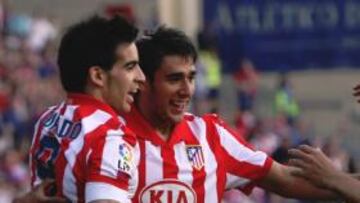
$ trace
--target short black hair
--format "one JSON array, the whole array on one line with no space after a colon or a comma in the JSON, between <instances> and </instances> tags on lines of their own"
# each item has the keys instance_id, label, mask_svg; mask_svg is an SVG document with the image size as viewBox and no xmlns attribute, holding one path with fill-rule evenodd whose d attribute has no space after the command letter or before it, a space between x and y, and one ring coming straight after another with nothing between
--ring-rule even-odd
<instances>
[{"instance_id":1,"label":"short black hair","mask_svg":"<svg viewBox=\"0 0 360 203\"><path fill-rule=\"evenodd\" d=\"M105 70L111 70L113 65L116 61L116 48L122 43L130 43L135 42L138 33L138 29L127 21L122 17L118 16L108 19L97 16L92 16L86 20L70 27L64 35L60 43L58 55L58 64L60 72L60 77L63 88L68 92L84 92L87 80L89 67L98 66Z\"/></svg>"},{"instance_id":2,"label":"short black hair","mask_svg":"<svg viewBox=\"0 0 360 203\"><path fill-rule=\"evenodd\" d=\"M156 70L160 67L164 57L167 56L173 56L173 55L185 57L191 57L191 58L195 64L197 58L197 54L196 49L194 45L184 32L173 28L169 28L162 26L157 29L154 33L150 34L145 34L144 37L137 41L137 46L139 54L139 64L143 71L148 81L153 81Z\"/></svg>"}]
</instances>

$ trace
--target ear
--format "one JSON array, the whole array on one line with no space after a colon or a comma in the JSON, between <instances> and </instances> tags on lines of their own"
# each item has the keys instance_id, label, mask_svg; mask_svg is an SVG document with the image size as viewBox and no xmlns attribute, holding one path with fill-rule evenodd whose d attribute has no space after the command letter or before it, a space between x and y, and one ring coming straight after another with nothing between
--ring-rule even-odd
<instances>
[{"instance_id":1,"label":"ear","mask_svg":"<svg viewBox=\"0 0 360 203\"><path fill-rule=\"evenodd\" d=\"M94 85L96 86L103 87L105 84L107 78L106 71L105 71L98 66L91 66L89 70L89 82Z\"/></svg>"}]
</instances>

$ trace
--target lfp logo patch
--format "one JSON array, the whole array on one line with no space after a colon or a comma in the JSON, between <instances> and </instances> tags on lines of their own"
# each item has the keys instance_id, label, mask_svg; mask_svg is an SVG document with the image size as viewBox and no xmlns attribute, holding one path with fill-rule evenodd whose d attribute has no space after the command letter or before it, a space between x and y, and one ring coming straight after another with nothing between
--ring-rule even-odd
<instances>
[{"instance_id":1,"label":"lfp logo patch","mask_svg":"<svg viewBox=\"0 0 360 203\"><path fill-rule=\"evenodd\" d=\"M118 166L119 172L122 172L127 174L130 175L130 172L133 160L133 156L131 148L127 143L124 143L120 144L118 149L119 157ZM117 175L121 175L121 173L120 173Z\"/></svg>"}]
</instances>

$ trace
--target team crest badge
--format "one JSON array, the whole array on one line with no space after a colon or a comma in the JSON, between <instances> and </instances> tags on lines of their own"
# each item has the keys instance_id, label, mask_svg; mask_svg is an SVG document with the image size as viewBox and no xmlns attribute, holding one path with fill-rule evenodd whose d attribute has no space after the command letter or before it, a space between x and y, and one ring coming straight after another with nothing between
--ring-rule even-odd
<instances>
[{"instance_id":1,"label":"team crest badge","mask_svg":"<svg viewBox=\"0 0 360 203\"><path fill-rule=\"evenodd\" d=\"M187 155L188 159L191 163L194 168L198 170L201 170L204 165L204 157L202 149L203 148L199 145L187 145L186 148Z\"/></svg>"}]
</instances>

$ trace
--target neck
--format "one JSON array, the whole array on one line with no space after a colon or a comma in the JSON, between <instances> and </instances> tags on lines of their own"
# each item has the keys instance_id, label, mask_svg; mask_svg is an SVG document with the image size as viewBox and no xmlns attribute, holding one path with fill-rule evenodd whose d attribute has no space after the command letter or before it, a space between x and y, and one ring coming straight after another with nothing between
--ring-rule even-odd
<instances>
[{"instance_id":1,"label":"neck","mask_svg":"<svg viewBox=\"0 0 360 203\"><path fill-rule=\"evenodd\" d=\"M150 126L155 129L158 134L164 141L168 141L169 140L175 126L175 124L167 119L163 119L150 109L155 109L150 107L151 103L143 99L139 99L137 103L137 107L139 111L144 117Z\"/></svg>"},{"instance_id":2,"label":"neck","mask_svg":"<svg viewBox=\"0 0 360 203\"><path fill-rule=\"evenodd\" d=\"M85 89L84 93L93 97L96 98L96 99L101 101L104 102L104 99L102 94L100 90L95 88L90 88L92 87L87 86Z\"/></svg>"},{"instance_id":3,"label":"neck","mask_svg":"<svg viewBox=\"0 0 360 203\"><path fill-rule=\"evenodd\" d=\"M160 126L160 125L156 128L155 128L158 134L164 141L168 141L170 138L172 132L174 128L174 125L172 124L167 124L169 125L164 125Z\"/></svg>"}]
</instances>

